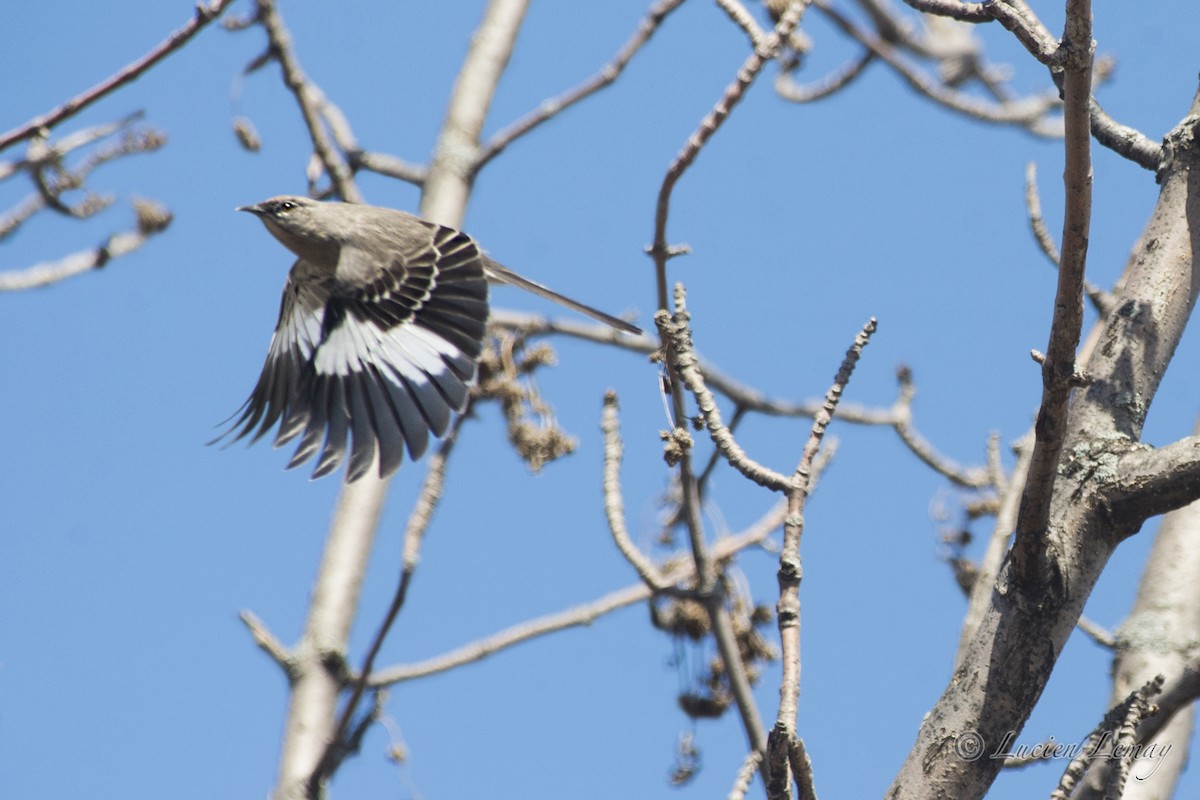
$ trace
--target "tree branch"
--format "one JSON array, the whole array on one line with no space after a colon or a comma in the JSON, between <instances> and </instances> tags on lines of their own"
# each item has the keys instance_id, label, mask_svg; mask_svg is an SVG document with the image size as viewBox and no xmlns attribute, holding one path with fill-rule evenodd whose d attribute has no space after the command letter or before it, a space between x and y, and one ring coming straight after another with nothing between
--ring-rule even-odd
<instances>
[{"instance_id":1,"label":"tree branch","mask_svg":"<svg viewBox=\"0 0 1200 800\"><path fill-rule=\"evenodd\" d=\"M256 0L257 6L256 18L266 31L269 42L269 53L280 65L285 84L295 97L313 145L314 154L329 177L338 196L348 202L363 202L363 198L354 181L350 165L335 145L326 129L323 108L326 102L323 91L306 76L295 53L291 36L276 5L276 0ZM309 177L310 191L314 189L318 175L310 172Z\"/></svg>"},{"instance_id":2,"label":"tree branch","mask_svg":"<svg viewBox=\"0 0 1200 800\"><path fill-rule=\"evenodd\" d=\"M707 388L698 368L696 355L692 345L689 317L685 312L678 311L673 316L664 311L658 311L655 320L661 334L670 340L676 369L679 376L694 395L706 428L718 450L734 468L751 481L772 491L785 492L791 487L791 479L756 462L738 445L731 432L724 424L712 393Z\"/></svg>"},{"instance_id":3,"label":"tree branch","mask_svg":"<svg viewBox=\"0 0 1200 800\"><path fill-rule=\"evenodd\" d=\"M604 505L610 531L619 551L634 568L645 584L654 592L662 592L670 586L653 562L637 548L630 537L626 523L620 483L620 465L623 449L620 433L617 394L611 390L605 394L601 425L604 436L604 476L603 483Z\"/></svg>"},{"instance_id":4,"label":"tree branch","mask_svg":"<svg viewBox=\"0 0 1200 800\"><path fill-rule=\"evenodd\" d=\"M37 117L19 127L0 135L0 150L49 128L76 114L113 91L135 80L164 58L179 49L223 12L234 0L213 0L212 4L197 3L193 19L140 59L128 65L112 76L53 110Z\"/></svg>"},{"instance_id":5,"label":"tree branch","mask_svg":"<svg viewBox=\"0 0 1200 800\"><path fill-rule=\"evenodd\" d=\"M964 22L972 22L979 23L992 21L994 17L987 7L987 3L960 2L959 0L903 0L907 5L920 12L946 17Z\"/></svg>"},{"instance_id":6,"label":"tree branch","mask_svg":"<svg viewBox=\"0 0 1200 800\"><path fill-rule=\"evenodd\" d=\"M1181 508L1200 498L1200 436L1193 435L1159 448L1144 447L1132 450L1121 456L1117 462L1116 480L1108 487L1105 497L1116 513L1144 519Z\"/></svg>"},{"instance_id":7,"label":"tree branch","mask_svg":"<svg viewBox=\"0 0 1200 800\"><path fill-rule=\"evenodd\" d=\"M1093 56L1091 0L1068 0L1066 25L1059 60L1064 70L1065 167L1064 171L1065 207L1062 250L1052 324L1046 357L1042 366L1043 394L1035 426L1035 445L1014 539L1014 567L1020 579L1029 578L1048 525L1058 463L1067 431L1068 404L1073 386L1077 386L1076 350L1079 344L1083 319L1082 295L1091 217L1092 187L1089 108Z\"/></svg>"},{"instance_id":8,"label":"tree branch","mask_svg":"<svg viewBox=\"0 0 1200 800\"><path fill-rule=\"evenodd\" d=\"M24 269L5 272L0 272L0 292L17 291L46 286L89 271L105 267L111 260L128 254L142 247L150 237L165 230L172 221L172 214L161 206L149 201L140 200L133 203L137 217L137 229L112 235L100 246L72 254L57 261L40 263Z\"/></svg>"},{"instance_id":9,"label":"tree branch","mask_svg":"<svg viewBox=\"0 0 1200 800\"><path fill-rule=\"evenodd\" d=\"M803 575L800 544L805 522L804 513L811 486L811 477L824 435L856 365L877 326L873 317L863 328L848 351L825 398L822 411L814 420L800 460L787 490L787 515L784 521L783 543L777 575L779 590L776 614L782 649L782 675L777 718L769 737L767 795L771 800L790 797L789 773L797 783L801 799L815 797L810 764L799 770L791 766L798 739L796 733L801 666L800 649L800 605L799 590Z\"/></svg>"},{"instance_id":10,"label":"tree branch","mask_svg":"<svg viewBox=\"0 0 1200 800\"><path fill-rule=\"evenodd\" d=\"M641 581L587 603L521 623L485 638L424 661L381 669L370 677L369 686L382 687L438 673L481 660L495 653L524 642L565 629L589 625L600 617L624 607L651 599L654 592L645 582ZM785 510L780 506L771 510L757 523L739 534L719 540L712 545L713 559L724 561L745 549L762 544L780 526ZM662 568L663 580L672 585L692 583L695 578L694 563L682 553L666 559Z\"/></svg>"},{"instance_id":11,"label":"tree branch","mask_svg":"<svg viewBox=\"0 0 1200 800\"><path fill-rule=\"evenodd\" d=\"M923 73L907 61L891 43L862 29L826 0L815 0L814 4L833 21L836 26L894 69L914 90L941 105L980 120L1021 126L1031 133L1041 136L1057 136L1057 131L1045 127L1047 114L1059 106L1057 92L998 103L993 103L943 85Z\"/></svg>"},{"instance_id":12,"label":"tree branch","mask_svg":"<svg viewBox=\"0 0 1200 800\"><path fill-rule=\"evenodd\" d=\"M636 53L644 46L658 29L668 15L682 4L683 0L657 0L647 12L633 35L618 51L611 61L592 77L573 89L545 101L534 111L502 129L481 147L471 171L477 172L516 140L570 107L615 82Z\"/></svg>"}]
</instances>

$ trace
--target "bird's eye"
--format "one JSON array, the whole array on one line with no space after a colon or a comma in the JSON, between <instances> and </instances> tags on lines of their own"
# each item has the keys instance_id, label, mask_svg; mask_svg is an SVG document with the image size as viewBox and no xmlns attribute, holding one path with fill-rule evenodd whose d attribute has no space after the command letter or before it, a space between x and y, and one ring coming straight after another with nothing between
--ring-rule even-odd
<instances>
[{"instance_id":1,"label":"bird's eye","mask_svg":"<svg viewBox=\"0 0 1200 800\"><path fill-rule=\"evenodd\" d=\"M282 212L291 210L297 207L297 204L291 201L284 201L279 204L278 210Z\"/></svg>"}]
</instances>

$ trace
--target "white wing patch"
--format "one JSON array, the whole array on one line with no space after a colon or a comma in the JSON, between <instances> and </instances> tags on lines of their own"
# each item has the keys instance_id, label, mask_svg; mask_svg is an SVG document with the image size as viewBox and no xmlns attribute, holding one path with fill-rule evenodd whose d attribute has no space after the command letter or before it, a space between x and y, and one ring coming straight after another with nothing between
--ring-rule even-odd
<instances>
[{"instance_id":1,"label":"white wing patch","mask_svg":"<svg viewBox=\"0 0 1200 800\"><path fill-rule=\"evenodd\" d=\"M487 285L480 253L472 240L457 231L430 225L427 248L407 257L399 256L372 283L355 290L337 290L331 277L301 260L294 266L285 290L279 319L258 384L223 437L259 439L278 422L276 448L299 438L289 469L318 455L314 479L335 471L349 453L347 481L357 480L377 462L381 478L397 470L406 451L414 461L426 451L430 436L444 436L455 413L464 410L477 372L488 312Z\"/></svg>"}]
</instances>

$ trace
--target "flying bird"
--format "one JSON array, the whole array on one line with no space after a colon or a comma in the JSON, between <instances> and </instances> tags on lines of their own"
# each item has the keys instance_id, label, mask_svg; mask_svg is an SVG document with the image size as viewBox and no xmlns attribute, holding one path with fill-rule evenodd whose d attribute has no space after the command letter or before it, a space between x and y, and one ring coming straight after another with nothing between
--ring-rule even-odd
<instances>
[{"instance_id":1,"label":"flying bird","mask_svg":"<svg viewBox=\"0 0 1200 800\"><path fill-rule=\"evenodd\" d=\"M378 475L385 478L400 466L405 450L414 461L426 451L430 435L442 437L455 413L464 410L482 350L488 312L488 281L512 284L630 334L642 333L636 326L564 296L515 273L487 256L469 235L397 210L360 204L318 201L301 196L280 196L237 209L257 216L276 239L297 256L284 288L279 317L259 380L228 430L215 440L259 439L277 424L276 448L300 437L288 469L319 455L312 478L335 472L349 451L346 481L353 482L368 472L378 456Z\"/></svg>"}]
</instances>

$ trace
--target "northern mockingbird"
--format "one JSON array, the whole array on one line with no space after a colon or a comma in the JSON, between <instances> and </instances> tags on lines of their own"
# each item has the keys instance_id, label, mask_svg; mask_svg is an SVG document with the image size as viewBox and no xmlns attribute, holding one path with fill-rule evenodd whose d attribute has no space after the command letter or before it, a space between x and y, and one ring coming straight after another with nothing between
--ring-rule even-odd
<instances>
[{"instance_id":1,"label":"northern mockingbird","mask_svg":"<svg viewBox=\"0 0 1200 800\"><path fill-rule=\"evenodd\" d=\"M519 276L485 255L475 241L465 234L397 210L284 195L237 209L257 215L271 234L298 257L284 287L279 317L260 378L229 430L217 438L260 438L279 421L275 447L301 437L288 469L321 453L312 477L317 479L337 469L349 448L348 482L367 473L378 454L378 474L384 478L399 468L405 448L414 461L426 450L430 433L439 437L446 432L453 413L463 410L476 375L488 314L488 280L515 285L631 334L641 329Z\"/></svg>"}]
</instances>

